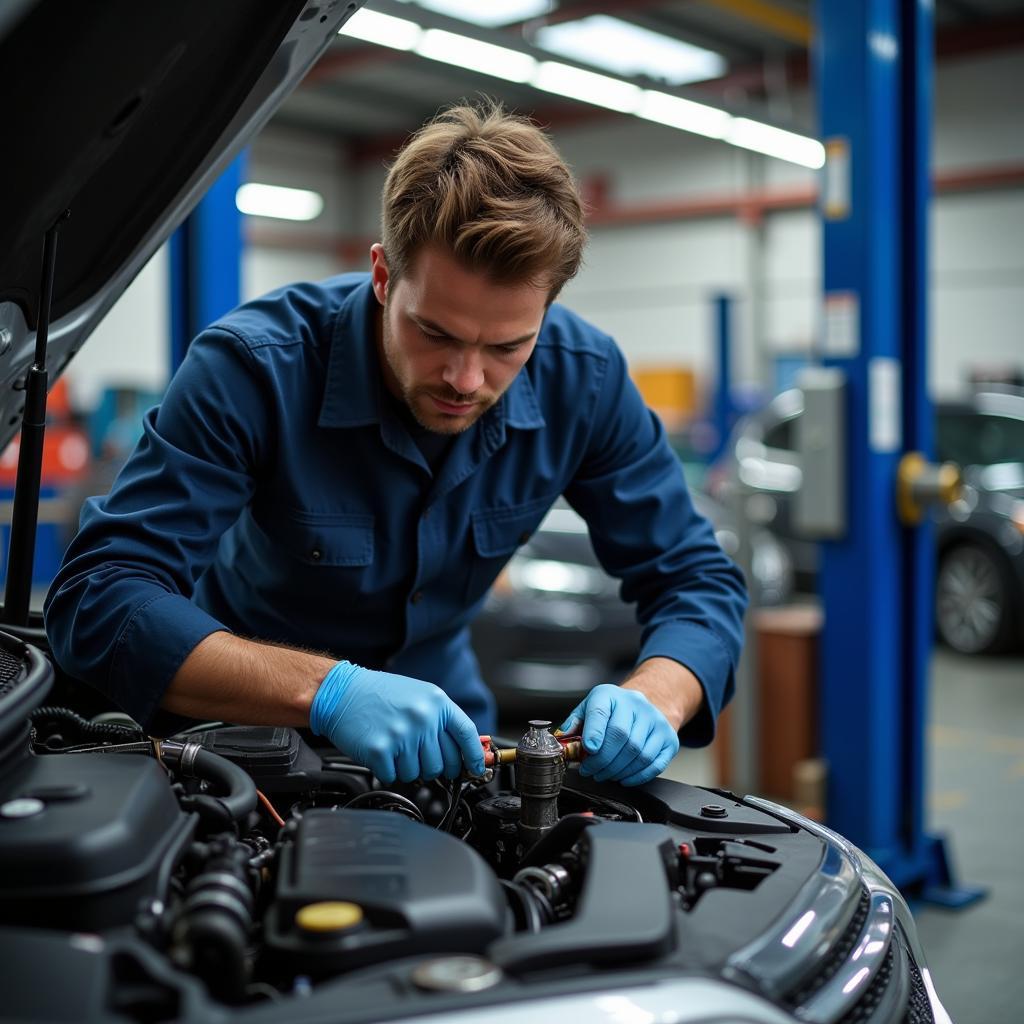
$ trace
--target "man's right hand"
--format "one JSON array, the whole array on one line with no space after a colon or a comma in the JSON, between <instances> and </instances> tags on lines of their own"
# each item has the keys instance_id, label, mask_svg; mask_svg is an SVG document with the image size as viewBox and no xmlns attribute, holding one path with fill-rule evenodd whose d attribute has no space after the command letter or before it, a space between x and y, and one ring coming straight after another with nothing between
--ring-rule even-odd
<instances>
[{"instance_id":1,"label":"man's right hand","mask_svg":"<svg viewBox=\"0 0 1024 1024\"><path fill-rule=\"evenodd\" d=\"M484 773L482 745L473 722L440 688L429 682L362 668L342 660L327 672L313 699L309 717L311 731L328 738L337 749L369 768L381 782L428 780L441 776L458 777L464 764L474 774Z\"/></svg>"}]
</instances>

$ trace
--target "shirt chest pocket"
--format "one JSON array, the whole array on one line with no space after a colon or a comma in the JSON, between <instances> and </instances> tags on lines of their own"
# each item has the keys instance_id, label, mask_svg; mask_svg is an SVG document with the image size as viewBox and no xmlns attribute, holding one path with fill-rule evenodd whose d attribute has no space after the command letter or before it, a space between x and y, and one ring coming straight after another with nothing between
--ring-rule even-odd
<instances>
[{"instance_id":1,"label":"shirt chest pocket","mask_svg":"<svg viewBox=\"0 0 1024 1024\"><path fill-rule=\"evenodd\" d=\"M533 500L517 506L477 510L472 513L471 540L473 553L467 591L467 599L473 603L486 592L515 551L528 541L557 497L556 495Z\"/></svg>"},{"instance_id":2,"label":"shirt chest pocket","mask_svg":"<svg viewBox=\"0 0 1024 1024\"><path fill-rule=\"evenodd\" d=\"M314 513L291 510L282 525L279 539L293 560L304 566L361 571L343 574L358 580L374 560L374 519L373 515L344 513Z\"/></svg>"}]
</instances>

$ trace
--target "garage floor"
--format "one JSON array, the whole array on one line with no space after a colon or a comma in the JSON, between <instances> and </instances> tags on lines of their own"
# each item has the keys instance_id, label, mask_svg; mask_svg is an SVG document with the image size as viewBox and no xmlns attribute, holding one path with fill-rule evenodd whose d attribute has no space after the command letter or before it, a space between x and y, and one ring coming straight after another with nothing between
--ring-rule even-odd
<instances>
[{"instance_id":1,"label":"garage floor","mask_svg":"<svg viewBox=\"0 0 1024 1024\"><path fill-rule=\"evenodd\" d=\"M938 991L953 1020L959 1024L1016 1022L1024 1019L1024 793L1024 658L963 658L941 650L934 659L930 736L930 818L932 830L950 837L949 847L960 883L988 888L988 898L961 912L951 912L931 907L916 908L919 930Z\"/></svg>"}]
</instances>

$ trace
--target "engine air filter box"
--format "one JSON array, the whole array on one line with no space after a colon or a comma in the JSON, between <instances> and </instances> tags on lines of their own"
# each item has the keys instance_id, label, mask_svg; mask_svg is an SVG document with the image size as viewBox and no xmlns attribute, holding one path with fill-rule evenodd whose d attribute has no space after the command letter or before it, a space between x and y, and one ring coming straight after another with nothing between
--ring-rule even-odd
<instances>
[{"instance_id":1,"label":"engine air filter box","mask_svg":"<svg viewBox=\"0 0 1024 1024\"><path fill-rule=\"evenodd\" d=\"M187 737L210 751L236 764L249 774L259 788L272 791L297 792L309 789L312 782L320 777L322 761L301 738L294 728L255 726L233 726L208 731Z\"/></svg>"}]
</instances>

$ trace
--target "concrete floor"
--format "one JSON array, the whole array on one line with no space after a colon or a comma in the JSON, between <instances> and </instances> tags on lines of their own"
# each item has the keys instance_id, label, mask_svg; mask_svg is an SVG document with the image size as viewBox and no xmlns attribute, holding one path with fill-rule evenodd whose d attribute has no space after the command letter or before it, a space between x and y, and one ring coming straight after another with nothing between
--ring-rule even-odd
<instances>
[{"instance_id":1,"label":"concrete floor","mask_svg":"<svg viewBox=\"0 0 1024 1024\"><path fill-rule=\"evenodd\" d=\"M936 987L953 1020L959 1023L1013 1024L1024 1019L1024 733L1024 658L966 658L940 650L934 657L929 737L929 830L946 835L957 883L988 888L988 897L965 910L953 912L925 905L914 912Z\"/></svg>"}]
</instances>

